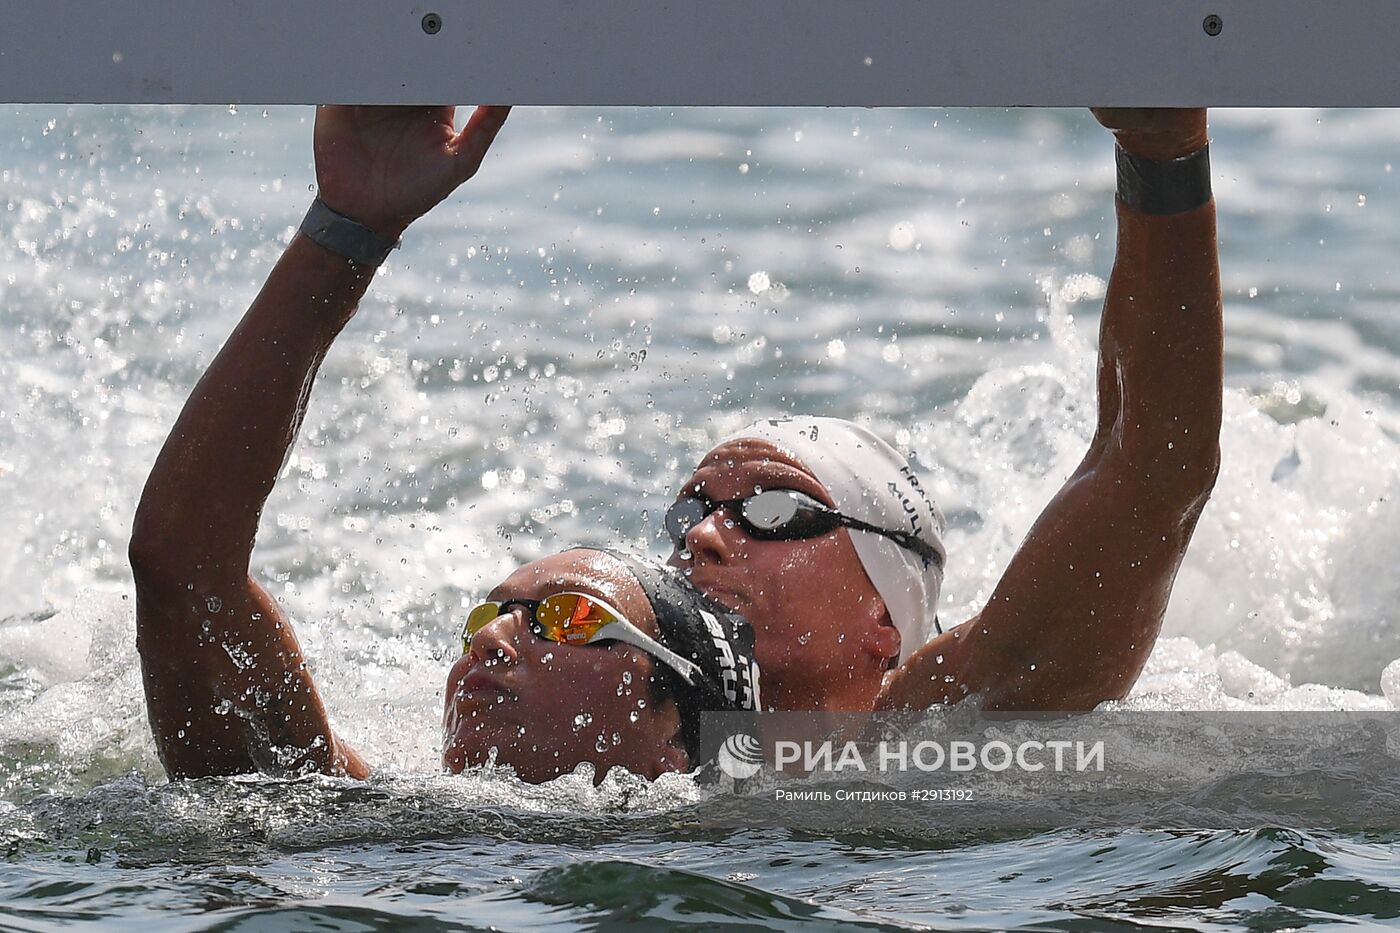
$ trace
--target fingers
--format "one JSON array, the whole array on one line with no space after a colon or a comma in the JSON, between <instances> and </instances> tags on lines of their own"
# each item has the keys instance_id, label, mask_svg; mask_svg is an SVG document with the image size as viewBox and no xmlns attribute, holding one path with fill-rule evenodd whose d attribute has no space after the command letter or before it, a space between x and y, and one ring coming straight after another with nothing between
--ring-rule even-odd
<instances>
[{"instance_id":1,"label":"fingers","mask_svg":"<svg viewBox=\"0 0 1400 933\"><path fill-rule=\"evenodd\" d=\"M463 129L455 138L452 143L459 168L460 180L464 181L474 175L511 110L511 106L478 106Z\"/></svg>"},{"instance_id":2,"label":"fingers","mask_svg":"<svg viewBox=\"0 0 1400 933\"><path fill-rule=\"evenodd\" d=\"M1184 127L1190 127L1205 120L1206 112L1205 108L1090 108L1096 119L1108 129L1147 132L1172 132Z\"/></svg>"}]
</instances>

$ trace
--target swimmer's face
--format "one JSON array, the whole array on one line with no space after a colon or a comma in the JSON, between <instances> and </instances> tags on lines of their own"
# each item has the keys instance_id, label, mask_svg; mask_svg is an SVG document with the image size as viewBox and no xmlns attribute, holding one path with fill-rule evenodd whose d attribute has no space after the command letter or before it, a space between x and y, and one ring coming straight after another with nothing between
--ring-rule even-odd
<instances>
[{"instance_id":1,"label":"swimmer's face","mask_svg":"<svg viewBox=\"0 0 1400 933\"><path fill-rule=\"evenodd\" d=\"M752 540L725 510L718 510L691 528L686 539L687 550L672 552L670 564L689 571L690 580L705 594L745 615L755 628L757 659L764 674L764 698L780 709L823 708L825 699L846 695L853 682L876 691L891 657L899 655L899 637L844 528L806 540ZM798 490L831 507L833 501L824 486L799 462L765 440L741 438L711 450L677 495L703 494L715 502L753 495L756 488Z\"/></svg>"},{"instance_id":2,"label":"swimmer's face","mask_svg":"<svg viewBox=\"0 0 1400 933\"><path fill-rule=\"evenodd\" d=\"M531 632L525 607L514 605L471 637L470 648L450 669L445 695L443 763L453 773L485 763L495 748L497 764L511 765L525 781L542 782L573 770L579 762L593 762L599 781L614 764L651 779L667 771L686 770L688 764L679 736L680 717L672 700L656 701L657 690L650 683L655 662L643 650L618 642L568 646L544 640ZM520 568L490 593L489 600L540 599L565 591L597 596L654 638L658 633L653 611L639 583L616 558L594 551L575 550L547 557Z\"/></svg>"}]
</instances>

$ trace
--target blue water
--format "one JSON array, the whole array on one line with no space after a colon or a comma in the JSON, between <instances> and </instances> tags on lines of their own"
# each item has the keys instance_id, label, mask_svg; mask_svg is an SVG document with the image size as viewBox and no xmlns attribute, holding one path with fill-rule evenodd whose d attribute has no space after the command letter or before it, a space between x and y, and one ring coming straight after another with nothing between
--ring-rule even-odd
<instances>
[{"instance_id":1,"label":"blue water","mask_svg":"<svg viewBox=\"0 0 1400 933\"><path fill-rule=\"evenodd\" d=\"M1082 454L1092 427L1092 344L1113 242L1111 145L1086 112L1052 111L526 109L514 113L478 177L408 234L326 363L300 441L266 510L254 564L294 617L339 730L383 769L368 785L321 780L164 783L143 718L124 545L143 478L192 384L250 300L311 199L310 109L21 107L0 118L0 522L10 531L0 553L0 928L50 929L83 919L142 929L655 928L683 920L752 929L794 925L1054 929L1387 926L1400 911L1393 836L1262 825L1256 831L1070 829L1054 832L811 833L701 829L706 792L683 779L646 787L618 775L593 791L584 775L531 789L498 772L455 779L437 774L437 703L462 604L523 561L571 543L627 542L660 551L658 512L700 453L753 414L802 411L864 419L913 457L950 515L950 566L941 617L961 621L983 602L1022 534ZM1162 642L1126 706L1144 709L1392 709L1400 699L1400 583L1393 570L1400 545L1400 184L1400 116L1383 111L1240 111L1212 115L1228 333L1225 468L1177 583Z\"/></svg>"}]
</instances>

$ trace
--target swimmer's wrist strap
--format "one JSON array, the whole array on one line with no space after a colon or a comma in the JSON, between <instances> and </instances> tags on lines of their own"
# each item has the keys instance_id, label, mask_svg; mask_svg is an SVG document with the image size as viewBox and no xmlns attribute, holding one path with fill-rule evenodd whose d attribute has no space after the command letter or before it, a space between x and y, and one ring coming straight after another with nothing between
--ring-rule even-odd
<instances>
[{"instance_id":1,"label":"swimmer's wrist strap","mask_svg":"<svg viewBox=\"0 0 1400 933\"><path fill-rule=\"evenodd\" d=\"M400 247L400 241L388 240L366 226L333 210L318 197L313 202L300 227L300 232L324 248L349 260L356 265L373 268L382 264L392 250Z\"/></svg>"},{"instance_id":2,"label":"swimmer's wrist strap","mask_svg":"<svg viewBox=\"0 0 1400 933\"><path fill-rule=\"evenodd\" d=\"M1176 159L1161 161L1148 159L1130 154L1116 145L1117 195L1125 204L1143 213L1154 215L1171 215L1193 210L1209 202L1212 196L1208 145L1192 153Z\"/></svg>"}]
</instances>

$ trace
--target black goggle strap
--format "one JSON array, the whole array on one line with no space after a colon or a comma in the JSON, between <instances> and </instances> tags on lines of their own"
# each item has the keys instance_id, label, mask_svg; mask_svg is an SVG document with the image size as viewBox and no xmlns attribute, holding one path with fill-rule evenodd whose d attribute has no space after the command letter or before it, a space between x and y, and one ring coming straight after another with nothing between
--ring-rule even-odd
<instances>
[{"instance_id":1,"label":"black goggle strap","mask_svg":"<svg viewBox=\"0 0 1400 933\"><path fill-rule=\"evenodd\" d=\"M880 528L860 520L838 514L841 524L854 529L884 536L902 547L912 551L941 568L943 563L940 555L928 542L908 532Z\"/></svg>"}]
</instances>

